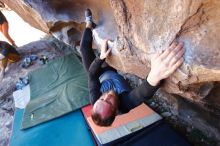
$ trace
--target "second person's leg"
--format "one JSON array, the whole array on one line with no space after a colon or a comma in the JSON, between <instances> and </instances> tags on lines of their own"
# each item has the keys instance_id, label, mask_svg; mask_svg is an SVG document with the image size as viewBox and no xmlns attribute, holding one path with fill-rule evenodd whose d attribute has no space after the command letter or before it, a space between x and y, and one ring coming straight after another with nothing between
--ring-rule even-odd
<instances>
[{"instance_id":1,"label":"second person's leg","mask_svg":"<svg viewBox=\"0 0 220 146\"><path fill-rule=\"evenodd\" d=\"M11 44L12 45L16 47L17 47L14 41L11 37L8 32L9 27L7 22L4 22L2 25L2 30L1 28L3 35L4 33L4 35L8 40Z\"/></svg>"}]
</instances>

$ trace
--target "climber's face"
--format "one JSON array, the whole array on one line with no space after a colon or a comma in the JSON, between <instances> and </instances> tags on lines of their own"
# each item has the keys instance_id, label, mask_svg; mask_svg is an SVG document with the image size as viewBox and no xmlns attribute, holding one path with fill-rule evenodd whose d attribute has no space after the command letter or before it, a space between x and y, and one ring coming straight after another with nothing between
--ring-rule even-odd
<instances>
[{"instance_id":1,"label":"climber's face","mask_svg":"<svg viewBox=\"0 0 220 146\"><path fill-rule=\"evenodd\" d=\"M93 107L93 111L97 113L101 116L102 119L105 119L109 117L117 111L118 107L119 100L117 96L114 91L112 91L112 90L108 92L103 94L96 102Z\"/></svg>"}]
</instances>

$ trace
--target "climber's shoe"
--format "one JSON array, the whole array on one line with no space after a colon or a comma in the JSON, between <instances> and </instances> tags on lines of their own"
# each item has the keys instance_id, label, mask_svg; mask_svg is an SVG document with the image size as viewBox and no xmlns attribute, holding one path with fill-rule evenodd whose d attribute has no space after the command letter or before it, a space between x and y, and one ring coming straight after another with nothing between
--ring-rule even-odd
<instances>
[{"instance_id":1,"label":"climber's shoe","mask_svg":"<svg viewBox=\"0 0 220 146\"><path fill-rule=\"evenodd\" d=\"M85 15L86 21L85 19L86 23L92 23L92 28L95 28L96 26L97 25L93 22L92 13L90 9L86 9L85 11Z\"/></svg>"}]
</instances>

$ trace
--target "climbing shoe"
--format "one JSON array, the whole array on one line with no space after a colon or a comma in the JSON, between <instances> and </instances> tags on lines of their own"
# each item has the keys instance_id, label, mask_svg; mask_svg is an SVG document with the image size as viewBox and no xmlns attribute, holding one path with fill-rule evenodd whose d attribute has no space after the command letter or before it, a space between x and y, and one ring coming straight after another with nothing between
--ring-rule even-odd
<instances>
[{"instance_id":1,"label":"climbing shoe","mask_svg":"<svg viewBox=\"0 0 220 146\"><path fill-rule=\"evenodd\" d=\"M85 19L86 23L91 22L92 24L92 28L95 28L96 26L97 25L93 22L92 13L90 9L86 9L85 11L85 15L86 21Z\"/></svg>"}]
</instances>

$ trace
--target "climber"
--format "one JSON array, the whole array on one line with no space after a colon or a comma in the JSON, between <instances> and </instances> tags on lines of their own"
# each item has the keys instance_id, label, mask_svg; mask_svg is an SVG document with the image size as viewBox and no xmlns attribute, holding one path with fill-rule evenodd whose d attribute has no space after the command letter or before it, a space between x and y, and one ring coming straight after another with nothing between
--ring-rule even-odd
<instances>
[{"instance_id":1,"label":"climber","mask_svg":"<svg viewBox=\"0 0 220 146\"><path fill-rule=\"evenodd\" d=\"M109 40L104 41L101 47L101 53L99 57L95 57L95 55L92 49L92 29L97 26L93 22L91 10L87 9L85 12L86 22L86 27L83 33L80 48L83 64L87 72L89 77L88 82L89 94L90 101L93 106L92 113L92 118L95 124L102 126L107 126L111 125L114 120L117 113L125 113L139 105L151 97L152 97L159 87L161 80L162 80L170 76L184 61L183 56L184 52L183 44L174 42L162 53L157 53L152 57L151 64L151 69L145 81L138 87L132 90L126 80L120 75L119 75L115 69L107 65L105 61L106 57L110 54L112 48L108 48L108 44Z\"/></svg>"},{"instance_id":2,"label":"climber","mask_svg":"<svg viewBox=\"0 0 220 146\"><path fill-rule=\"evenodd\" d=\"M5 73L5 70L7 66L10 62L16 62L20 60L20 56L19 54L13 46L8 43L4 41L0 41L0 82L3 78Z\"/></svg>"},{"instance_id":3,"label":"climber","mask_svg":"<svg viewBox=\"0 0 220 146\"><path fill-rule=\"evenodd\" d=\"M11 44L12 46L17 47L17 46L14 41L10 36L8 32L9 27L8 22L6 18L2 12L0 10L0 30L3 34L8 40Z\"/></svg>"}]
</instances>

